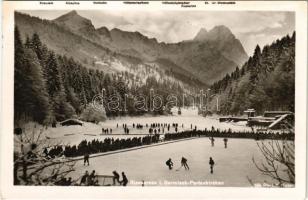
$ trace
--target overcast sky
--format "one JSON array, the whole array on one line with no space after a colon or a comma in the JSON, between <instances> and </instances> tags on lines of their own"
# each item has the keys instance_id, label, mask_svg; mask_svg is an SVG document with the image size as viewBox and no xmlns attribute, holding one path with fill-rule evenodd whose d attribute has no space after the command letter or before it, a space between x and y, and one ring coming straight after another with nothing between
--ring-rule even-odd
<instances>
[{"instance_id":1,"label":"overcast sky","mask_svg":"<svg viewBox=\"0 0 308 200\"><path fill-rule=\"evenodd\" d=\"M177 42L194 38L198 31L202 28L209 30L218 25L224 25L230 28L233 33L241 42L248 55L252 54L257 43L261 46L272 43L275 40L287 34L291 34L295 29L295 16L293 12L280 12L268 11L264 12L258 11L254 12L238 11L151 11L108 11L79 10L79 15L90 19L96 28L104 26L110 29L117 27L117 28L128 31L138 31L149 37L155 37L158 41L171 42ZM45 11L21 11L31 15L46 19L54 19L68 12L67 10L51 11Z\"/></svg>"}]
</instances>

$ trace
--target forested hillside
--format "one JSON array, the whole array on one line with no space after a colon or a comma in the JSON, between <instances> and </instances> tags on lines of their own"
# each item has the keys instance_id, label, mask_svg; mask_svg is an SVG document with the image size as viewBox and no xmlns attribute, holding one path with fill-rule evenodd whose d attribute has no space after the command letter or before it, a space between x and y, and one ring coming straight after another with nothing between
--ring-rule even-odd
<instances>
[{"instance_id":1,"label":"forested hillside","mask_svg":"<svg viewBox=\"0 0 308 200\"><path fill-rule=\"evenodd\" d=\"M144 79L151 75L145 68L152 68L152 66L146 65L149 63L156 66L156 67L160 72L159 73L165 77L165 73L168 72L168 77L172 77L189 87L202 87L206 86L200 80L187 70L183 69L177 65L173 64L173 67L166 66L161 66L161 62L155 60L153 61L143 61L142 57L138 57L138 53L135 52L133 55L128 55L110 50L107 46L103 46L104 43L91 40L91 37L85 37L89 35L84 35L87 29L90 34L94 27L90 26L87 28L83 27L82 30L72 32L65 26L63 27L52 21L42 19L25 14L15 12L15 23L21 33L20 36L22 40L26 40L26 36L30 36L35 33L39 35L42 42L51 50L58 54L73 58L84 66L90 69L103 71L105 73L116 73L129 71L137 76L137 79ZM81 21L75 20L72 21L71 26L80 26L80 23L84 23L89 26L89 20L80 17ZM103 29L102 28L95 30L99 33L103 33ZM137 74L136 70L146 75ZM170 71L176 66L176 70ZM125 44L122 48L126 48Z\"/></svg>"},{"instance_id":2,"label":"forested hillside","mask_svg":"<svg viewBox=\"0 0 308 200\"><path fill-rule=\"evenodd\" d=\"M90 20L81 16L76 11L72 11L54 20L45 20L25 14L19 12L15 12L15 24L18 26L21 33L21 38L24 39L26 35L39 34L42 41L52 50L60 54L73 58L88 68L100 70L111 73L118 71L122 71L132 65L132 60L141 64L151 63L170 72L172 68L177 68L175 76L180 77L180 81L189 81L185 84L194 85L198 84L202 87L207 86L222 78L225 73L230 72L247 60L247 55L241 43L234 35L229 28L222 26L217 26L205 34L202 34L202 38L174 43L159 42L154 38L150 38L138 32L129 32L114 28L110 30L105 27L95 28ZM173 67L163 66L162 60L172 63ZM125 67L118 68L118 64ZM217 34L220 37L212 37Z\"/></svg>"},{"instance_id":3,"label":"forested hillside","mask_svg":"<svg viewBox=\"0 0 308 200\"><path fill-rule=\"evenodd\" d=\"M287 110L294 111L295 91L295 31L291 37L288 35L274 42L270 45L264 46L262 51L258 45L256 47L253 56L249 58L247 62L243 65L241 69L237 68L231 74L227 74L223 79L213 84L210 92L211 96L210 109L215 112L216 108L217 98L219 103L219 112L223 114L242 114L243 111L249 108L255 108L258 114L262 114L266 110Z\"/></svg>"},{"instance_id":4,"label":"forested hillside","mask_svg":"<svg viewBox=\"0 0 308 200\"><path fill-rule=\"evenodd\" d=\"M73 59L62 55L58 55L41 42L39 35L35 33L23 41L17 26L15 28L15 50L14 99L15 123L29 121L34 121L45 124L49 124L56 121L60 121L74 116L79 117L92 100L95 95L101 95L104 89L106 98L104 104L107 116L126 115L133 115L145 113L148 110L137 110L132 99L134 97L142 95L149 97L150 89L154 89L155 94L160 95L163 99L163 104L166 104L166 99L169 94L182 94L183 89L179 83L168 79L157 79L157 76L148 76L144 82L136 82L134 75L127 72L109 74L98 70L89 69ZM119 102L119 109L109 109L110 105L116 102ZM115 95L120 98L120 102L108 97ZM162 108L152 113L157 113L161 114L165 111ZM149 108L150 103L150 99L146 98L146 107ZM126 102L124 96L127 95Z\"/></svg>"}]
</instances>

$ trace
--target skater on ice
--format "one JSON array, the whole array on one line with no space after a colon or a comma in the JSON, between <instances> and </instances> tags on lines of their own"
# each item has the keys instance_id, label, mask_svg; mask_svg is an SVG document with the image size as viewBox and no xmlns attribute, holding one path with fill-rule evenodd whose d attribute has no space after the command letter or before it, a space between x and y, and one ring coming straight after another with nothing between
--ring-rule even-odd
<instances>
[{"instance_id":1,"label":"skater on ice","mask_svg":"<svg viewBox=\"0 0 308 200\"><path fill-rule=\"evenodd\" d=\"M118 171L114 171L112 172L114 176L113 177L113 185L116 185L116 180L118 184L122 184L121 183L119 179L120 179L120 175L116 172Z\"/></svg>"},{"instance_id":2,"label":"skater on ice","mask_svg":"<svg viewBox=\"0 0 308 200\"><path fill-rule=\"evenodd\" d=\"M226 138L223 139L224 143L224 147L227 148L227 145L228 139Z\"/></svg>"},{"instance_id":3,"label":"skater on ice","mask_svg":"<svg viewBox=\"0 0 308 200\"><path fill-rule=\"evenodd\" d=\"M121 182L123 186L126 186L128 182L128 180L124 172L122 172L122 181Z\"/></svg>"},{"instance_id":4,"label":"skater on ice","mask_svg":"<svg viewBox=\"0 0 308 200\"><path fill-rule=\"evenodd\" d=\"M211 174L213 174L213 167L215 163L213 159L212 158L211 156L209 160L210 170Z\"/></svg>"},{"instance_id":5,"label":"skater on ice","mask_svg":"<svg viewBox=\"0 0 308 200\"><path fill-rule=\"evenodd\" d=\"M82 177L80 183L80 185L87 185L88 183L88 179L89 175L88 171L85 171L85 173Z\"/></svg>"},{"instance_id":6,"label":"skater on ice","mask_svg":"<svg viewBox=\"0 0 308 200\"><path fill-rule=\"evenodd\" d=\"M98 184L98 180L97 182L96 177L95 170L91 171L93 172L88 176L88 185L97 185Z\"/></svg>"},{"instance_id":7,"label":"skater on ice","mask_svg":"<svg viewBox=\"0 0 308 200\"><path fill-rule=\"evenodd\" d=\"M182 157L181 162L181 167L184 166L185 170L189 170L189 167L187 163L187 159L184 157Z\"/></svg>"},{"instance_id":8,"label":"skater on ice","mask_svg":"<svg viewBox=\"0 0 308 200\"><path fill-rule=\"evenodd\" d=\"M211 137L209 138L211 142L211 146L213 147L214 145L214 141L215 141L214 137Z\"/></svg>"},{"instance_id":9,"label":"skater on ice","mask_svg":"<svg viewBox=\"0 0 308 200\"><path fill-rule=\"evenodd\" d=\"M169 168L169 170L171 170L173 166L173 163L170 157L166 162L166 164Z\"/></svg>"},{"instance_id":10,"label":"skater on ice","mask_svg":"<svg viewBox=\"0 0 308 200\"><path fill-rule=\"evenodd\" d=\"M84 165L87 163L89 167L89 155L87 151L84 155Z\"/></svg>"}]
</instances>

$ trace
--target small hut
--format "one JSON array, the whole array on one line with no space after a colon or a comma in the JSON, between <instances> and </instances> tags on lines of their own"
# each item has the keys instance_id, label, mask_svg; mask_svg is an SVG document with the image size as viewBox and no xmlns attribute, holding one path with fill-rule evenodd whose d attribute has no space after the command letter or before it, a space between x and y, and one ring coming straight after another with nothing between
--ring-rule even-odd
<instances>
[{"instance_id":1,"label":"small hut","mask_svg":"<svg viewBox=\"0 0 308 200\"><path fill-rule=\"evenodd\" d=\"M82 126L83 124L83 122L77 119L69 119L65 120L59 123L63 126L65 126L78 125Z\"/></svg>"},{"instance_id":2,"label":"small hut","mask_svg":"<svg viewBox=\"0 0 308 200\"><path fill-rule=\"evenodd\" d=\"M256 113L255 109L248 109L243 112L246 113L248 116L248 118L256 116L255 115L255 111Z\"/></svg>"}]
</instances>

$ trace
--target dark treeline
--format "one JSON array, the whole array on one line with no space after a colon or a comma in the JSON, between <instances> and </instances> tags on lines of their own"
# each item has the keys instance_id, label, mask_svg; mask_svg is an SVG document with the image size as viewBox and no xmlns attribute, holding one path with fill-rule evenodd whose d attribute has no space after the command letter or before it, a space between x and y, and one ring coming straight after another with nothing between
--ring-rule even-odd
<instances>
[{"instance_id":1,"label":"dark treeline","mask_svg":"<svg viewBox=\"0 0 308 200\"><path fill-rule=\"evenodd\" d=\"M62 146L56 146L50 149L51 150L44 149L44 154L52 158L56 156L63 155L67 157L72 157L81 156L87 154L91 154L129 148L157 143L162 141L159 136L159 134L155 134L142 137L136 137L124 139L119 139L107 138L103 141L95 140L89 141L85 140L81 141L79 145L74 145L72 146L68 145L63 148ZM210 130L204 129L206 130L197 130L185 131L177 133L172 133L164 134L164 141L169 141L187 138L196 137L210 137L233 138L248 138L257 140L264 139L279 139L294 140L294 134L288 133L274 133L258 132L246 131L238 132L230 130L226 130L222 131L215 129Z\"/></svg>"},{"instance_id":2,"label":"dark treeline","mask_svg":"<svg viewBox=\"0 0 308 200\"><path fill-rule=\"evenodd\" d=\"M149 111L151 101L149 100L151 88L155 95L162 97L163 105L167 105L167 96L170 94L180 95L183 91L182 87L177 83L166 80L158 80L154 77L148 77L143 85L126 84L130 77L130 73L124 72L113 74L109 74L98 70L88 69L83 66L72 58L68 58L65 56L57 55L41 42L39 35L35 33L30 37L27 36L23 43L18 27L15 27L15 67L14 88L15 124L19 121L35 121L42 124L49 124L56 121L60 121L75 116L80 116L86 107L91 103L94 96L102 94L104 89L104 105L107 116L128 115L135 115L142 114ZM133 98L137 98L137 101L145 102L145 109L141 109L135 105ZM170 108L164 110L162 105L161 109L151 110L153 114L162 114ZM110 97L115 95L120 99L118 101ZM119 103L119 109L114 109ZM146 97L144 100L142 96Z\"/></svg>"},{"instance_id":3,"label":"dark treeline","mask_svg":"<svg viewBox=\"0 0 308 200\"><path fill-rule=\"evenodd\" d=\"M291 37L288 35L279 40L277 40L270 45L266 45L261 51L260 46L256 46L253 56L249 58L247 62L239 70L238 66L231 74L227 74L224 78L219 81L214 83L211 87L211 92L219 96L220 104L220 112L223 114L241 114L245 109L254 108L260 114L267 110L287 110L294 111L295 89L295 31Z\"/></svg>"}]
</instances>

